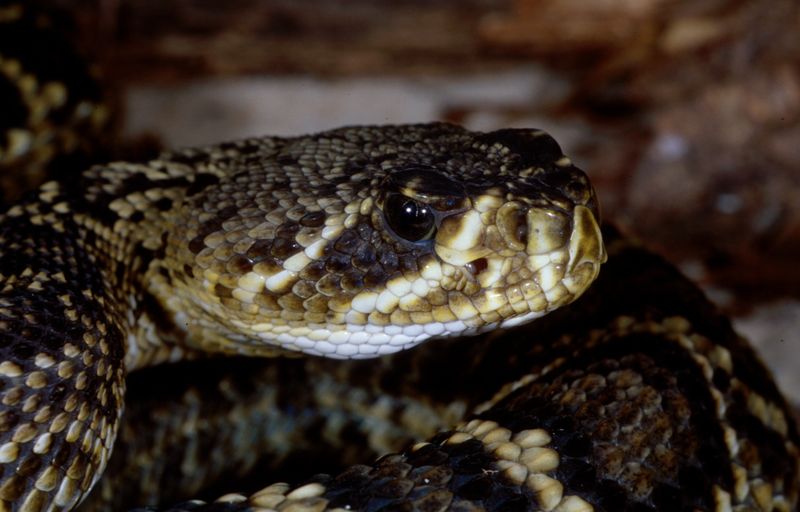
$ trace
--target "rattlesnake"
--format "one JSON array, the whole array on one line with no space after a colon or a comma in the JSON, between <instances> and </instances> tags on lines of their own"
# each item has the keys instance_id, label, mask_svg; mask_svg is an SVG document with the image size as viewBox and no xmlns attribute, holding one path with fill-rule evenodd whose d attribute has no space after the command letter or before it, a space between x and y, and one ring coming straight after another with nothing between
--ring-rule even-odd
<instances>
[{"instance_id":1,"label":"rattlesnake","mask_svg":"<svg viewBox=\"0 0 800 512\"><path fill-rule=\"evenodd\" d=\"M48 182L0 216L0 398L1 504L11 510L69 509L77 505L100 478L119 429L127 372L156 364L203 357L204 353L280 355L302 352L339 358L374 357L410 348L427 339L486 333L477 339L440 340L374 363L279 359L253 369L252 382L269 381L274 386L241 393L293 427L308 420L270 397L274 390L295 384L280 373L287 367L338 388L349 402L325 399L325 385L293 392L297 400L317 402L319 421L331 423L338 413L365 430L376 417L382 426L363 448L385 449L404 427L410 438L453 427L404 452L293 488L279 483L245 498L232 494L209 508L350 509L495 510L794 510L798 499L798 433L782 397L750 349L687 283L662 263L608 231L612 270L604 286L537 323L516 326L577 299L591 283L606 257L596 199L588 181L547 133L537 130L501 130L482 134L443 124L344 128L295 138L263 137L171 152L145 163L115 163L87 168L76 178ZM20 91L25 121L41 127L41 102L57 112L69 90L36 81L23 60L0 54L4 79ZM17 162L41 141L26 124L6 129L5 162ZM151 428L169 438L191 438L193 407ZM389 419L377 412L383 396L403 414ZM190 475L204 472L184 462L180 471ZM105 499L113 499L113 487L101 483ZM23 10L3 10L13 23ZM227 427L248 414L238 409ZM281 442L267 440L267 455ZM471 410L476 416L451 426Z\"/></svg>"}]
</instances>

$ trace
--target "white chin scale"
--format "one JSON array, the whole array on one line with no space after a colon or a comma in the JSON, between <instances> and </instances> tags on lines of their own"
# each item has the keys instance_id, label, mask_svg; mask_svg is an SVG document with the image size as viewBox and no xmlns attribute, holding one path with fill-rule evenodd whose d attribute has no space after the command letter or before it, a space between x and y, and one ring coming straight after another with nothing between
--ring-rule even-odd
<instances>
[{"instance_id":1,"label":"white chin scale","mask_svg":"<svg viewBox=\"0 0 800 512\"><path fill-rule=\"evenodd\" d=\"M263 339L287 349L312 355L338 359L362 359L382 356L411 348L430 338L469 335L487 331L498 328L509 328L543 316L544 312L533 312L506 319L498 323L487 324L477 327L459 320L443 323L438 322L421 325L412 325L402 326L348 325L342 330L332 332L326 329L309 330L306 335L294 335L287 333L280 334L275 338L264 335Z\"/></svg>"},{"instance_id":2,"label":"white chin scale","mask_svg":"<svg viewBox=\"0 0 800 512\"><path fill-rule=\"evenodd\" d=\"M393 353L410 348L434 336L442 337L465 334L471 327L459 320L450 322L400 326L394 325L379 326L346 324L341 330L333 331L324 328L308 329L306 333L283 333L276 336L262 335L263 339L287 349L313 355L341 359L360 359L376 357Z\"/></svg>"}]
</instances>

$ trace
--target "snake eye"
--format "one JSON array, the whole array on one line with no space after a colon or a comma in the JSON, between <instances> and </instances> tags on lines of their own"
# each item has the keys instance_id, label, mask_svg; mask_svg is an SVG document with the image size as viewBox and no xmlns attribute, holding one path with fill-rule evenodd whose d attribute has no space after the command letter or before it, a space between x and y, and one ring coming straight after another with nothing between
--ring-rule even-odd
<instances>
[{"instance_id":1,"label":"snake eye","mask_svg":"<svg viewBox=\"0 0 800 512\"><path fill-rule=\"evenodd\" d=\"M401 194L394 193L388 196L384 205L384 214L389 225L396 234L409 241L416 242L432 238L435 232L435 215L433 209L428 205L421 203Z\"/></svg>"}]
</instances>

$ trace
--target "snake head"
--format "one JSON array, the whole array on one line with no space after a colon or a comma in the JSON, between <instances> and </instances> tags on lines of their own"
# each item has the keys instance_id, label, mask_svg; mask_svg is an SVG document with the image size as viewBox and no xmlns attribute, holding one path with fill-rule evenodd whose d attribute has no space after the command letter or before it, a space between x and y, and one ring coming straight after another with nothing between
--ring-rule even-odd
<instances>
[{"instance_id":1,"label":"snake head","mask_svg":"<svg viewBox=\"0 0 800 512\"><path fill-rule=\"evenodd\" d=\"M427 334L452 335L514 325L542 315L568 303L580 296L596 277L606 256L599 227L599 213L596 196L585 174L571 163L552 137L540 130L507 129L476 136L470 148L485 156L480 161L491 165L463 165L457 170L415 165L392 173L384 180L380 204L385 230L408 243L429 249L426 254L419 254L421 276L429 286L427 296L408 294L397 303L405 310L430 310L433 321L426 326ZM418 289L426 288L418 278L414 283ZM430 309L430 302L439 304Z\"/></svg>"},{"instance_id":2,"label":"snake head","mask_svg":"<svg viewBox=\"0 0 800 512\"><path fill-rule=\"evenodd\" d=\"M370 357L409 348L430 337L460 335L514 324L540 316L577 298L594 280L605 257L596 198L585 174L574 166L551 137L540 130L504 130L479 134L446 124L349 127L304 137L245 141L226 150L233 160L217 185L186 199L180 231L170 236L166 258L175 287L156 291L179 323L190 317L189 338L206 350L264 353L275 347L334 357Z\"/></svg>"}]
</instances>

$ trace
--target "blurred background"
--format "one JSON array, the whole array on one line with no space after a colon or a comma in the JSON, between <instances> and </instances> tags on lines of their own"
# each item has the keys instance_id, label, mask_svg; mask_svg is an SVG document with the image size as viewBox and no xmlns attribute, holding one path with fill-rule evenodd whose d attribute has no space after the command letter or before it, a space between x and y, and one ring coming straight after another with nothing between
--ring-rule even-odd
<instances>
[{"instance_id":1,"label":"blurred background","mask_svg":"<svg viewBox=\"0 0 800 512\"><path fill-rule=\"evenodd\" d=\"M752 340L776 371L783 388L799 403L800 389L800 4L795 0L339 0L268 0L127 2L120 0L56 1L73 14L82 48L97 64L123 112L119 128L142 147L195 145L261 134L300 134L352 123L398 123L446 120L479 130L525 126L547 129L594 181L606 217L669 258L706 290L712 299L735 319L737 329Z\"/></svg>"}]
</instances>

